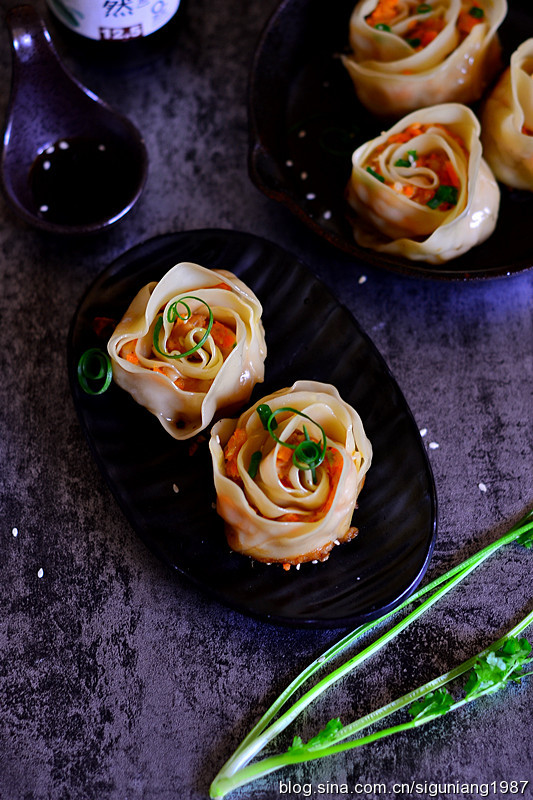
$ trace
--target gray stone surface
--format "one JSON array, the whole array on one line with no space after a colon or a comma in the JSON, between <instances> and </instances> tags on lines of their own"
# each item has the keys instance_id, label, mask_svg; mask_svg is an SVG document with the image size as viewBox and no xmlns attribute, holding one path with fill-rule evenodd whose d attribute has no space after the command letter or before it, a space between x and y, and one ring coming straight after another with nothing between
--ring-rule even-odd
<instances>
[{"instance_id":1,"label":"gray stone surface","mask_svg":"<svg viewBox=\"0 0 533 800\"><path fill-rule=\"evenodd\" d=\"M224 608L172 574L146 550L115 505L84 440L69 394L65 346L70 319L85 288L114 257L154 234L205 227L224 227L255 233L279 243L303 259L349 307L381 351L404 392L419 426L439 448L429 450L440 504L439 531L429 575L438 574L506 530L532 506L533 273L469 284L406 279L351 262L323 245L291 215L255 190L246 173L247 124L245 102L248 68L257 37L275 2L188 0L175 50L150 67L130 72L104 71L64 56L79 77L138 124L146 137L151 168L145 192L134 211L109 233L83 242L55 239L24 226L0 201L0 394L0 799L7 800L196 800L207 797L213 775L278 691L342 632L289 630L254 621ZM525 796L533 797L532 684L530 680L427 727L354 752L275 774L233 795L260 800L300 796L293 784L385 784L390 794L402 782L467 784L529 779ZM333 715L346 720L445 670L489 644L532 607L532 553L512 546L481 569L389 650L332 691L303 718L302 731L309 734ZM5 111L11 66L5 25L0 36L0 111ZM341 798L344 792L326 786L322 797ZM488 789L490 797L507 797L497 785ZM380 794L365 790L359 796L373 798Z\"/></svg>"}]
</instances>

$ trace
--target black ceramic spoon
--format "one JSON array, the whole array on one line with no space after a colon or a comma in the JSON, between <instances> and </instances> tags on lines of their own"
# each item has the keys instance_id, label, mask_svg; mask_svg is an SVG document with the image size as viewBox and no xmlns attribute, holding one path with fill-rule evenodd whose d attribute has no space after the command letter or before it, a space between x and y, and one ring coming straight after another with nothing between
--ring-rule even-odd
<instances>
[{"instance_id":1,"label":"black ceramic spoon","mask_svg":"<svg viewBox=\"0 0 533 800\"><path fill-rule=\"evenodd\" d=\"M13 64L11 92L4 131L1 176L6 198L14 210L29 223L54 233L71 234L88 233L106 228L123 217L137 201L146 179L148 159L144 142L137 128L126 118L115 111L68 73L60 61L42 20L31 5L22 5L9 10L6 19L12 40Z\"/></svg>"}]
</instances>

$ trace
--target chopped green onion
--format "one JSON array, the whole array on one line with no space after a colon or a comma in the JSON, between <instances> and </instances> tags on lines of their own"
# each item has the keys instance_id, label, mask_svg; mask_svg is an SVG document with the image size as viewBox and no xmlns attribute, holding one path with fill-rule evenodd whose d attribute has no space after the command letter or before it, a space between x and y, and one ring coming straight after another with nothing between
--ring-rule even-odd
<instances>
[{"instance_id":1,"label":"chopped green onion","mask_svg":"<svg viewBox=\"0 0 533 800\"><path fill-rule=\"evenodd\" d=\"M483 9L475 6L474 6L470 8L468 12L470 16L474 18L479 19L483 18L485 16L484 11Z\"/></svg>"},{"instance_id":2,"label":"chopped green onion","mask_svg":"<svg viewBox=\"0 0 533 800\"><path fill-rule=\"evenodd\" d=\"M390 26L384 23L380 23L374 26L376 30L384 31L386 32L390 32L391 30Z\"/></svg>"},{"instance_id":3,"label":"chopped green onion","mask_svg":"<svg viewBox=\"0 0 533 800\"><path fill-rule=\"evenodd\" d=\"M269 420L272 415L272 411L268 404L260 404L256 410L260 418L262 423L265 430L268 430L268 426ZM277 427L277 422L274 420L273 428Z\"/></svg>"},{"instance_id":4,"label":"chopped green onion","mask_svg":"<svg viewBox=\"0 0 533 800\"><path fill-rule=\"evenodd\" d=\"M208 304L200 298L193 296L183 296L171 304L167 311L167 321L171 323L175 322L178 318L183 321L187 321L191 316L192 313L190 308L184 301L188 299L198 300L208 309L209 317L209 322L205 333L201 339L194 347L183 353L171 354L162 349L159 344L160 334L163 324L163 319L162 314L158 319L154 328L153 337L153 346L157 353L167 358L178 359L184 358L194 353L201 348L208 338L214 321L212 310ZM186 308L186 313L183 317L178 311L178 305L182 305Z\"/></svg>"},{"instance_id":5,"label":"chopped green onion","mask_svg":"<svg viewBox=\"0 0 533 800\"><path fill-rule=\"evenodd\" d=\"M431 5L425 3L420 5L416 8L416 13L423 14L430 12L432 9Z\"/></svg>"},{"instance_id":6,"label":"chopped green onion","mask_svg":"<svg viewBox=\"0 0 533 800\"><path fill-rule=\"evenodd\" d=\"M409 150L407 153L412 159L416 161L417 159L417 151L415 150Z\"/></svg>"},{"instance_id":7,"label":"chopped green onion","mask_svg":"<svg viewBox=\"0 0 533 800\"><path fill-rule=\"evenodd\" d=\"M262 458L262 455L261 451L257 451L252 454L248 470L248 473L252 479L255 479L258 469L260 463Z\"/></svg>"},{"instance_id":8,"label":"chopped green onion","mask_svg":"<svg viewBox=\"0 0 533 800\"><path fill-rule=\"evenodd\" d=\"M313 482L317 480L315 470L323 461L326 453L327 445L327 441L325 431L319 424L306 414L291 407L281 407L272 412L267 424L267 430L275 441L281 445L294 451L292 460L294 465L299 469L308 469L312 471ZM322 434L322 444L320 445L310 439L305 426L303 427L305 439L298 444L290 444L282 440L272 432L277 423L275 419L275 415L283 412L289 412L307 419L315 424L320 430Z\"/></svg>"},{"instance_id":9,"label":"chopped green onion","mask_svg":"<svg viewBox=\"0 0 533 800\"><path fill-rule=\"evenodd\" d=\"M367 167L366 170L367 172L380 181L380 182L385 183L385 178L370 167Z\"/></svg>"},{"instance_id":10,"label":"chopped green onion","mask_svg":"<svg viewBox=\"0 0 533 800\"><path fill-rule=\"evenodd\" d=\"M394 166L397 167L405 167L407 168L411 166L411 162L405 159L399 159L395 162Z\"/></svg>"},{"instance_id":11,"label":"chopped green onion","mask_svg":"<svg viewBox=\"0 0 533 800\"><path fill-rule=\"evenodd\" d=\"M431 209L437 209L442 204L448 204L453 206L457 204L458 196L458 189L455 187L447 185L441 185L437 190L434 196L427 204Z\"/></svg>"},{"instance_id":12,"label":"chopped green onion","mask_svg":"<svg viewBox=\"0 0 533 800\"><path fill-rule=\"evenodd\" d=\"M420 46L421 42L421 38L407 38L406 41L410 46L414 49Z\"/></svg>"},{"instance_id":13,"label":"chopped green onion","mask_svg":"<svg viewBox=\"0 0 533 800\"><path fill-rule=\"evenodd\" d=\"M92 348L85 351L79 359L77 370L78 380L83 391L91 395L98 395L104 393L108 388L112 379L112 372L111 361L107 353L98 348ZM100 385L93 388L90 383L100 383Z\"/></svg>"}]
</instances>

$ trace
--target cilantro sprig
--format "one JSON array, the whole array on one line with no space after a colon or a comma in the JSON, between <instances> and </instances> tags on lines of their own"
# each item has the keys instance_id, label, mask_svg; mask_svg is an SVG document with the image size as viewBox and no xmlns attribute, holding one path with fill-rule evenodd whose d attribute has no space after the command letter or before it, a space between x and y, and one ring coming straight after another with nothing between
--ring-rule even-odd
<instances>
[{"instance_id":1,"label":"cilantro sprig","mask_svg":"<svg viewBox=\"0 0 533 800\"><path fill-rule=\"evenodd\" d=\"M533 548L533 509L506 534L420 589L396 609L374 621L360 626L331 647L300 673L270 707L215 777L210 790L210 798L221 798L234 789L286 766L313 760L366 745L388 736L429 723L482 697L504 689L510 682L518 682L533 672L524 670L532 663L530 643L520 635L533 621L533 610L506 634L483 651L435 679L351 723L344 724L337 718L333 719L306 743L296 735L287 751L253 762L256 756L326 690L380 650L486 560L506 545L515 542L527 548ZM305 686L312 676L366 634L403 609L418 602L418 606L371 644L323 677L289 706L289 701L297 691ZM406 709L407 721L345 741L401 710ZM452 694L446 685L459 683L460 679L467 681Z\"/></svg>"}]
</instances>

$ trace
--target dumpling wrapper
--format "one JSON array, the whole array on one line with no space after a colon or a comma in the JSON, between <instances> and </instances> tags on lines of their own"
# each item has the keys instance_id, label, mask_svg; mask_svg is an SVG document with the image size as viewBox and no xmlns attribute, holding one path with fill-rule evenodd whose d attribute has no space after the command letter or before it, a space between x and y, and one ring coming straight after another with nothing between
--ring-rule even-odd
<instances>
[{"instance_id":1,"label":"dumpling wrapper","mask_svg":"<svg viewBox=\"0 0 533 800\"><path fill-rule=\"evenodd\" d=\"M313 381L297 381L292 387L283 389L260 400L236 420L224 419L213 425L210 443L217 500L217 511L225 521L226 535L231 549L267 563L296 564L312 560L325 560L333 546L353 537L357 532L351 525L354 508L372 459L372 449L358 413L342 399L334 386ZM325 461L316 468L316 486L312 480L310 469L301 470L291 464L288 486L280 481L277 465L278 451L288 449L277 443L264 428L256 409L265 402L273 410L289 406L306 414L322 426L327 437L327 445L337 450L343 461L338 483L333 482L330 498L330 472ZM320 440L321 435L314 423L296 414L281 414L275 417L279 424L275 432L282 439L288 438L295 430L302 431L305 424L311 439ZM242 486L227 476L224 448L236 429L245 429L246 440L239 451L236 463ZM257 474L254 480L248 473L251 457L258 450L262 455ZM302 519L284 520L285 515L299 515Z\"/></svg>"},{"instance_id":2,"label":"dumpling wrapper","mask_svg":"<svg viewBox=\"0 0 533 800\"><path fill-rule=\"evenodd\" d=\"M167 431L176 439L188 439L205 428L219 409L236 409L246 403L255 384L263 381L266 346L261 318L262 307L257 297L243 282L228 270L210 269L188 262L176 264L159 282L152 282L139 291L109 340L108 347L115 382L132 395L134 400L155 415ZM162 309L166 309L176 300L191 295L206 301L213 313L214 319L234 329L237 343L225 360L211 335L202 347L203 359L201 363L190 359L173 360L157 353L153 346L153 331ZM200 384L204 391L184 391L176 383L180 378L206 380L207 384ZM186 300L191 312L206 313L206 307L194 300ZM164 316L164 335L160 340L165 343L173 326ZM124 356L127 349L132 350L140 363L133 363ZM180 306L182 315L187 312ZM221 288L222 283L230 288Z\"/></svg>"},{"instance_id":3,"label":"dumpling wrapper","mask_svg":"<svg viewBox=\"0 0 533 800\"><path fill-rule=\"evenodd\" d=\"M528 39L512 54L509 67L501 77L493 91L487 99L482 112L482 140L485 157L498 180L513 188L533 191L533 39Z\"/></svg>"},{"instance_id":4,"label":"dumpling wrapper","mask_svg":"<svg viewBox=\"0 0 533 800\"><path fill-rule=\"evenodd\" d=\"M348 202L358 215L353 222L355 240L359 245L378 251L436 264L443 263L457 257L488 238L495 228L499 209L500 195L497 183L489 167L482 157L479 122L471 110L460 104L445 104L415 111L401 120L380 136L362 145L354 152L352 173L347 189ZM404 143L388 145L380 157L380 166L384 175L399 186L420 184L422 170L395 166L396 162L405 157L406 150L414 150L419 153L443 152L452 163L459 180L457 203L448 210L433 209L419 203L380 181L367 171L366 165L373 152L393 136L402 133L412 124L430 126L426 132ZM454 137L459 136L466 149L466 153Z\"/></svg>"},{"instance_id":5,"label":"dumpling wrapper","mask_svg":"<svg viewBox=\"0 0 533 800\"><path fill-rule=\"evenodd\" d=\"M457 24L460 12L471 4L457 0L431 0L432 13L418 15L417 19L426 19L442 10L445 25L433 41L421 50L414 51L401 36L405 31L407 7L420 7L420 0L399 0L400 13L398 23L389 25L391 32L374 29L365 19L376 8L377 0L363 0L356 5L350 20L350 45L354 52L341 58L352 80L359 99L363 105L376 115L387 117L397 117L422 107L447 102L470 103L479 99L501 66L501 49L496 31L507 14L507 0L481 0L485 18L460 42Z\"/></svg>"}]
</instances>

